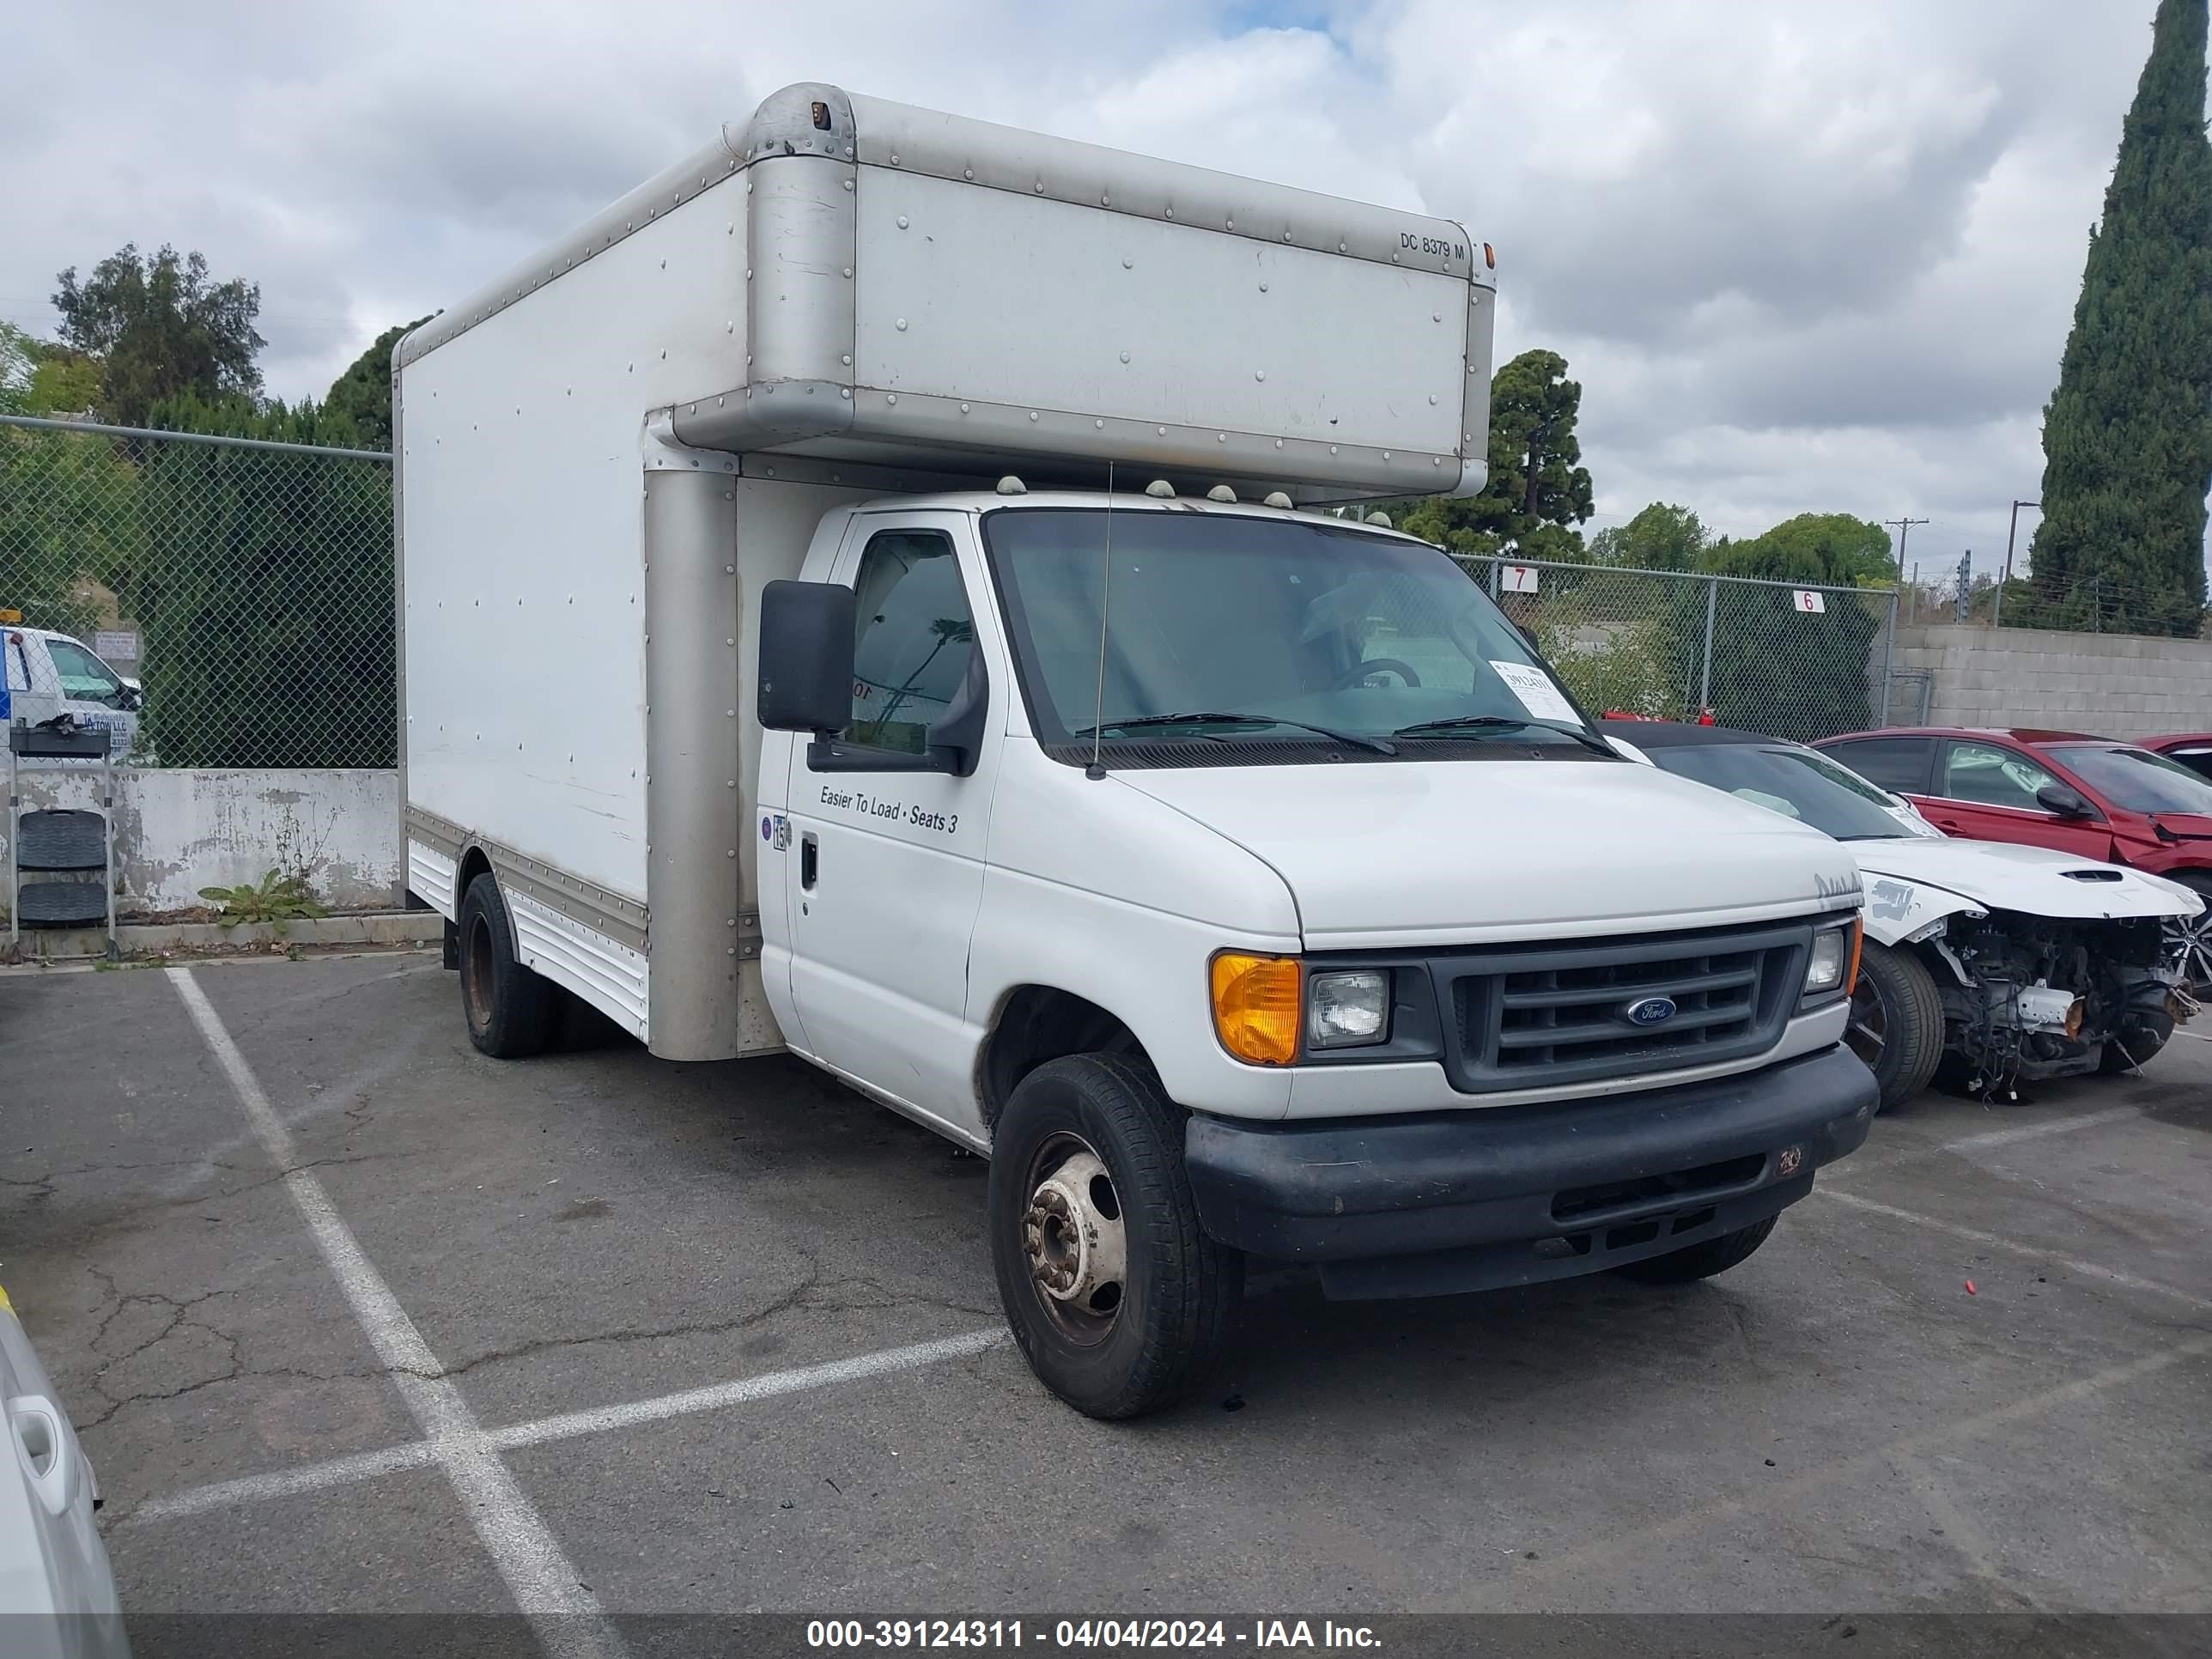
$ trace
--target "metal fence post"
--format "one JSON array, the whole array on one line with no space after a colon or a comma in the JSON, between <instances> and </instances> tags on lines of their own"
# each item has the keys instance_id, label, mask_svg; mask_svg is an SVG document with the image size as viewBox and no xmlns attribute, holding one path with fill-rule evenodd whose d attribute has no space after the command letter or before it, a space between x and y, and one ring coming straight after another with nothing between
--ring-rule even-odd
<instances>
[{"instance_id":1,"label":"metal fence post","mask_svg":"<svg viewBox=\"0 0 2212 1659\"><path fill-rule=\"evenodd\" d=\"M1707 577L1707 598L1705 610L1704 646L1698 707L1700 711L1711 707L1711 679L1714 648L1718 576Z\"/></svg>"},{"instance_id":2,"label":"metal fence post","mask_svg":"<svg viewBox=\"0 0 2212 1659\"><path fill-rule=\"evenodd\" d=\"M1899 620L1899 591L1893 587L1890 596L1889 615L1885 637L1881 700L1875 723L1878 727L1890 725L1893 684L1895 639Z\"/></svg>"}]
</instances>

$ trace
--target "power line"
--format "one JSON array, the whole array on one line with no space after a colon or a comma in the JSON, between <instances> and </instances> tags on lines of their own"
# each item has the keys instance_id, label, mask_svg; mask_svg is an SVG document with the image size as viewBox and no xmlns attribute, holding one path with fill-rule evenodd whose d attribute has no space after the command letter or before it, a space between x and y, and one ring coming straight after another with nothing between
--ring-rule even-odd
<instances>
[{"instance_id":1,"label":"power line","mask_svg":"<svg viewBox=\"0 0 2212 1659\"><path fill-rule=\"evenodd\" d=\"M1899 520L1881 521L1886 527L1894 526L1898 528L1897 546L1897 558L1899 569L1903 570L1905 544L1910 527L1915 525L1926 525L1931 522L1929 519L1902 517Z\"/></svg>"}]
</instances>

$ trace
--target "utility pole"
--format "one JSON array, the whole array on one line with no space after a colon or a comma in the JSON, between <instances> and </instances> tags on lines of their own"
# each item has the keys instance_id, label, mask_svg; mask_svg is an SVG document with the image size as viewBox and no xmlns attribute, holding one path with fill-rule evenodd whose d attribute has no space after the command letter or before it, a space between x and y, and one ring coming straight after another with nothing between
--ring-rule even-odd
<instances>
[{"instance_id":1,"label":"utility pole","mask_svg":"<svg viewBox=\"0 0 2212 1659\"><path fill-rule=\"evenodd\" d=\"M1886 527L1894 526L1898 529L1897 545L1897 558L1899 569L1903 570L1905 543L1909 528L1915 525L1924 525L1931 521L1928 519L1904 517L1899 520L1881 521Z\"/></svg>"},{"instance_id":2,"label":"utility pole","mask_svg":"<svg viewBox=\"0 0 2212 1659\"><path fill-rule=\"evenodd\" d=\"M2023 507L2039 510L2039 501L2015 500L2012 501L2003 576L1997 588L1993 609L1992 627L1997 626L2001 619L2002 604L2005 586L2009 580L2013 568L2014 539L2016 533L2018 512Z\"/></svg>"}]
</instances>

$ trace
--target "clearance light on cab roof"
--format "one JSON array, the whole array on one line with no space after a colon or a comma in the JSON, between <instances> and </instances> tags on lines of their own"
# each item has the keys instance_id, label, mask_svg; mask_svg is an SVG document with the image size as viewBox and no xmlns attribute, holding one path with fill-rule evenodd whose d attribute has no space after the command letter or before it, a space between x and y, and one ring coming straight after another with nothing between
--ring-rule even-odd
<instances>
[{"instance_id":1,"label":"clearance light on cab roof","mask_svg":"<svg viewBox=\"0 0 2212 1659\"><path fill-rule=\"evenodd\" d=\"M1298 1052L1302 1004L1299 963L1295 959L1224 951L1212 958L1210 974L1213 1019L1219 1041L1232 1055L1249 1063L1280 1066L1292 1063Z\"/></svg>"}]
</instances>

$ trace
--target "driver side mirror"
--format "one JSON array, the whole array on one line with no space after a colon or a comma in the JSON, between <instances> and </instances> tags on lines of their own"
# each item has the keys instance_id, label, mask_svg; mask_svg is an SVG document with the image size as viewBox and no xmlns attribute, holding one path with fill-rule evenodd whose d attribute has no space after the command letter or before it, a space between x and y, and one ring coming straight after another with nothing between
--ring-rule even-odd
<instances>
[{"instance_id":1,"label":"driver side mirror","mask_svg":"<svg viewBox=\"0 0 2212 1659\"><path fill-rule=\"evenodd\" d=\"M762 592L757 706L759 721L765 729L811 733L805 763L813 772L935 772L965 777L975 771L988 718L988 680L981 651L972 648L964 678L943 716L928 727L925 749L920 754L843 741L836 736L851 724L855 681L856 592L841 584L781 580L766 584Z\"/></svg>"},{"instance_id":2,"label":"driver side mirror","mask_svg":"<svg viewBox=\"0 0 2212 1659\"><path fill-rule=\"evenodd\" d=\"M767 584L762 591L758 660L757 713L761 724L769 730L810 732L825 738L844 729L852 718L856 604L855 591L840 584L778 580Z\"/></svg>"},{"instance_id":3,"label":"driver side mirror","mask_svg":"<svg viewBox=\"0 0 2212 1659\"><path fill-rule=\"evenodd\" d=\"M2094 816L2094 811L2087 800L2078 792L2069 786L2054 781L2038 788L2035 798L2039 805L2050 812L2064 818L2084 818Z\"/></svg>"}]
</instances>

